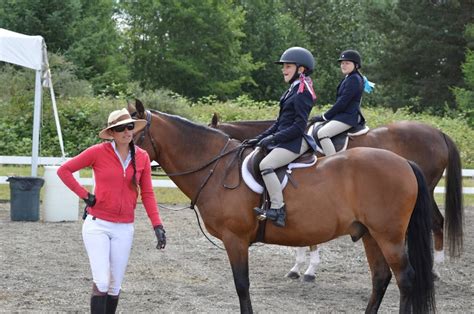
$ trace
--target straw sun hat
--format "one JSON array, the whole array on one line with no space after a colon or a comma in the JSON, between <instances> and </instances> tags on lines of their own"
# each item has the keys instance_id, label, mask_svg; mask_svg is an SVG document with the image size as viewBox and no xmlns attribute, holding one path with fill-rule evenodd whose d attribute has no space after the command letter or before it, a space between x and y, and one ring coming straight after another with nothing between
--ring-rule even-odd
<instances>
[{"instance_id":1,"label":"straw sun hat","mask_svg":"<svg viewBox=\"0 0 474 314\"><path fill-rule=\"evenodd\" d=\"M110 129L117 126L124 125L131 123L135 123L135 128L133 129L133 133L136 133L142 129L146 126L146 120L138 119L132 119L127 109L123 108L123 109L114 111L109 114L108 120L107 127L99 132L99 137L103 139L107 139L109 140L113 138L108 131Z\"/></svg>"}]
</instances>

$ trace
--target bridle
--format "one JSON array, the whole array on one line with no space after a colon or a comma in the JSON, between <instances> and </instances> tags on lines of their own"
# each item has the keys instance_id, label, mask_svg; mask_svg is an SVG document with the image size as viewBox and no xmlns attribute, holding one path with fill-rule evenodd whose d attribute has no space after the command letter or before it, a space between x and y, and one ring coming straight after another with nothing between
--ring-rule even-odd
<instances>
[{"instance_id":1,"label":"bridle","mask_svg":"<svg viewBox=\"0 0 474 314\"><path fill-rule=\"evenodd\" d=\"M227 151L226 151L231 139L227 135L227 139L225 145L217 155L202 165L192 169L180 172L171 173L167 174L168 177L188 175L202 170L212 165L213 165L211 169L201 184L195 196L191 201L190 208L193 209L198 200L199 196L207 183L213 174L220 160L224 157L238 151L236 155L240 161L243 151L249 146L244 142L238 146ZM144 141L147 135L149 139L156 157L158 156L158 151L156 143L150 131L152 114L149 110L145 110L145 118L147 123L144 129L140 132L139 137L136 143L137 145L141 145ZM234 158L229 164L228 162L224 179L226 178L229 172L228 171L233 163L235 162L236 158ZM240 182L240 177L239 182L236 186L230 187L224 184L224 187L231 189L236 188ZM130 115L134 117L138 114L135 112ZM239 177L240 175L240 168L239 170Z\"/></svg>"},{"instance_id":2,"label":"bridle","mask_svg":"<svg viewBox=\"0 0 474 314\"><path fill-rule=\"evenodd\" d=\"M239 159L239 181L236 186L230 187L224 184L224 187L231 189L237 188L240 183L241 174L240 163L243 152L249 146L244 142L236 147L226 151L229 144L231 142L228 136L226 142L219 154L214 157L203 165L193 169L174 173L167 174L168 177L177 176L182 176L194 173L202 170L212 165L212 167L200 185L196 194L187 208L192 209L195 213L198 221L198 225L201 231L208 240L209 241L218 248L223 250L223 248L219 246L208 237L203 230L199 220L199 217L196 211L195 206L202 191L215 171L221 158L222 158L234 152L237 152L236 156L227 165L223 180L227 177L230 168L237 158ZM152 114L148 109L145 112L146 125L142 131L140 131L138 139L136 143L139 147L144 141L147 135L149 139L156 157L158 157L158 151L156 143L150 131ZM137 111L131 114L132 118L137 117Z\"/></svg>"},{"instance_id":3,"label":"bridle","mask_svg":"<svg viewBox=\"0 0 474 314\"><path fill-rule=\"evenodd\" d=\"M150 139L150 140L153 150L155 154L155 157L158 157L158 152L155 140L154 139L151 135L150 133L151 119L152 116L150 111L146 110L145 114L146 124L145 128L140 132L140 135L136 143L136 145L140 146L144 141L146 134ZM137 113L136 111L130 115L132 118L136 117Z\"/></svg>"}]
</instances>

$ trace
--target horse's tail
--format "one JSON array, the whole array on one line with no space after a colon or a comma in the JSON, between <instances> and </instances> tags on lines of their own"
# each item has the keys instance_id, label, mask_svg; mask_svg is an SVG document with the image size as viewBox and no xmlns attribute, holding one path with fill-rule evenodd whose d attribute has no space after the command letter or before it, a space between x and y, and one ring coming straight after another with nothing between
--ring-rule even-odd
<instances>
[{"instance_id":1,"label":"horse's tail","mask_svg":"<svg viewBox=\"0 0 474 314\"><path fill-rule=\"evenodd\" d=\"M413 313L426 313L431 311L435 312L435 297L433 275L433 257L431 231L432 228L431 209L432 204L430 194L423 173L416 163L409 161L418 182L418 193L416 203L408 226L407 235L408 252L410 262L415 272L415 277L412 294Z\"/></svg>"},{"instance_id":2,"label":"horse's tail","mask_svg":"<svg viewBox=\"0 0 474 314\"><path fill-rule=\"evenodd\" d=\"M462 172L460 154L455 144L450 137L443 133L442 133L448 148L448 165L447 165L445 178L446 182L445 207L445 225L447 232L447 239L450 257L459 257L463 249L463 206L462 183Z\"/></svg>"}]
</instances>

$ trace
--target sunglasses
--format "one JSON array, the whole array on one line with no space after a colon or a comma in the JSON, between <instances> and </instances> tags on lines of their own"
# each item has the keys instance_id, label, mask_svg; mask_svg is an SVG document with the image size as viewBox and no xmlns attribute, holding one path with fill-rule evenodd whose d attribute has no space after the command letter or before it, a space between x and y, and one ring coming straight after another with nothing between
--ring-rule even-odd
<instances>
[{"instance_id":1,"label":"sunglasses","mask_svg":"<svg viewBox=\"0 0 474 314\"><path fill-rule=\"evenodd\" d=\"M134 123L131 123L127 124L114 127L111 129L115 132L122 132L126 130L124 129L133 130L135 126L135 124Z\"/></svg>"}]
</instances>

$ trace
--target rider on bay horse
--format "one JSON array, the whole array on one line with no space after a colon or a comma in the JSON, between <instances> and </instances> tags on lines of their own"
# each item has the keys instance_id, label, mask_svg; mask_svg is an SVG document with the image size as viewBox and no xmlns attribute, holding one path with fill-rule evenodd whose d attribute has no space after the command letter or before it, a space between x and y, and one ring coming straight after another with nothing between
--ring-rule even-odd
<instances>
[{"instance_id":1,"label":"rider on bay horse","mask_svg":"<svg viewBox=\"0 0 474 314\"><path fill-rule=\"evenodd\" d=\"M310 119L311 123L328 121L317 132L317 136L320 142L325 155L328 156L336 153L334 145L331 139L332 137L360 124L364 124L365 120L360 110L361 100L365 85L366 80L359 71L361 67L361 56L356 50L347 50L342 52L338 60L340 64L341 71L345 76L338 85L337 90L337 98L335 104L327 111L324 114L316 116Z\"/></svg>"},{"instance_id":2,"label":"rider on bay horse","mask_svg":"<svg viewBox=\"0 0 474 314\"><path fill-rule=\"evenodd\" d=\"M270 208L266 212L261 207L253 209L259 217L272 220L276 226L285 227L286 212L280 183L274 170L288 164L304 153L310 148L316 152L316 146L313 138L305 134L308 118L316 98L312 85L312 81L309 76L314 69L314 58L309 50L299 47L293 47L288 49L281 55L280 60L275 64L282 64L282 72L285 82L290 84L289 90L284 92L280 100L280 110L276 122L260 135L248 142L266 149L269 153L258 165L269 194L271 203Z\"/></svg>"}]
</instances>

